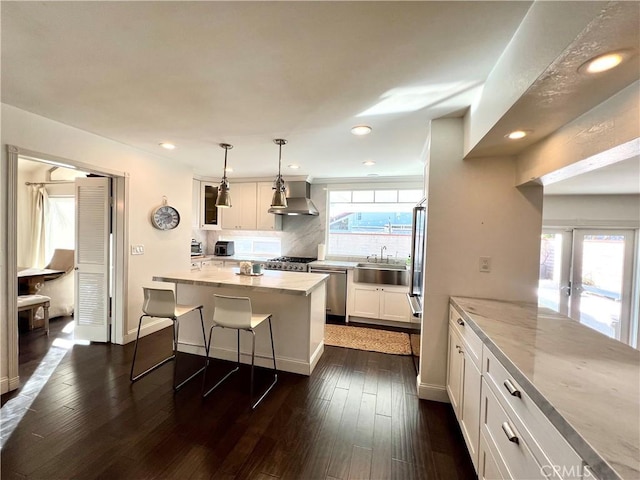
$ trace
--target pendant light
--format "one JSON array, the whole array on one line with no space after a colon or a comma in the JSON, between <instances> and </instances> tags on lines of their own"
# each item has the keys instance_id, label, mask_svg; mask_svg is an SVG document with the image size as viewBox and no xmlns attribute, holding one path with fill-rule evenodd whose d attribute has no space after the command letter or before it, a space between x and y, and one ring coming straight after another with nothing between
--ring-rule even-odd
<instances>
[{"instance_id":1,"label":"pendant light","mask_svg":"<svg viewBox=\"0 0 640 480\"><path fill-rule=\"evenodd\" d=\"M286 188L285 183L281 175L281 154L282 146L288 142L284 139L273 139L275 144L279 145L279 161L278 174L274 182L273 189L274 191L271 204L271 208L287 208L286 192Z\"/></svg>"},{"instance_id":2,"label":"pendant light","mask_svg":"<svg viewBox=\"0 0 640 480\"><path fill-rule=\"evenodd\" d=\"M227 156L228 150L233 148L233 146L222 142L219 146L225 149L224 166L223 177L218 188L217 198L215 203L216 207L221 207L226 208L231 207L230 190L230 186L226 176L227 166Z\"/></svg>"}]
</instances>

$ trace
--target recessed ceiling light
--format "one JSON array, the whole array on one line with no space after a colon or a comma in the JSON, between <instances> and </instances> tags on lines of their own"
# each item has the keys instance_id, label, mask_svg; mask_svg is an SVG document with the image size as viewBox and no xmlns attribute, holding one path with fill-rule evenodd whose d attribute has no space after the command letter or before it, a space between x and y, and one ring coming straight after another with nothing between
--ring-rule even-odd
<instances>
[{"instance_id":1,"label":"recessed ceiling light","mask_svg":"<svg viewBox=\"0 0 640 480\"><path fill-rule=\"evenodd\" d=\"M581 73L585 73L592 74L606 71L616 67L630 55L630 52L626 50L619 50L621 51L610 52L593 58L581 65L577 70Z\"/></svg>"},{"instance_id":2,"label":"recessed ceiling light","mask_svg":"<svg viewBox=\"0 0 640 480\"><path fill-rule=\"evenodd\" d=\"M159 144L162 148L169 150L173 150L177 147L173 144L164 142Z\"/></svg>"},{"instance_id":3,"label":"recessed ceiling light","mask_svg":"<svg viewBox=\"0 0 640 480\"><path fill-rule=\"evenodd\" d=\"M369 177L375 177L379 176L379 175L375 173L371 173L366 175Z\"/></svg>"},{"instance_id":4,"label":"recessed ceiling light","mask_svg":"<svg viewBox=\"0 0 640 480\"><path fill-rule=\"evenodd\" d=\"M523 130L515 130L517 131L513 131L506 135L506 137L512 140L515 140L523 138L527 136L530 132L531 131Z\"/></svg>"},{"instance_id":5,"label":"recessed ceiling light","mask_svg":"<svg viewBox=\"0 0 640 480\"><path fill-rule=\"evenodd\" d=\"M366 135L370 133L371 133L372 129L370 126L364 125L359 125L352 127L351 132L351 133L358 136Z\"/></svg>"},{"instance_id":6,"label":"recessed ceiling light","mask_svg":"<svg viewBox=\"0 0 640 480\"><path fill-rule=\"evenodd\" d=\"M367 160L362 162L364 166L372 166L376 164L376 162L371 160Z\"/></svg>"},{"instance_id":7,"label":"recessed ceiling light","mask_svg":"<svg viewBox=\"0 0 640 480\"><path fill-rule=\"evenodd\" d=\"M293 164L289 164L288 167L292 169L299 169L299 165Z\"/></svg>"}]
</instances>

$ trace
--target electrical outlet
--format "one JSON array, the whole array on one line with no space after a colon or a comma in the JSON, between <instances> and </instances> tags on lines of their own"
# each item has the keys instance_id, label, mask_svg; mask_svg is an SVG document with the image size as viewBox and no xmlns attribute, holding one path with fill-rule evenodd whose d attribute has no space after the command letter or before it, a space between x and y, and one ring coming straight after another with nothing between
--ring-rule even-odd
<instances>
[{"instance_id":1,"label":"electrical outlet","mask_svg":"<svg viewBox=\"0 0 640 480\"><path fill-rule=\"evenodd\" d=\"M131 255L144 255L144 245L139 244L137 245L131 245Z\"/></svg>"},{"instance_id":2,"label":"electrical outlet","mask_svg":"<svg viewBox=\"0 0 640 480\"><path fill-rule=\"evenodd\" d=\"M479 260L479 271L485 273L490 273L491 271L491 257L480 257Z\"/></svg>"}]
</instances>

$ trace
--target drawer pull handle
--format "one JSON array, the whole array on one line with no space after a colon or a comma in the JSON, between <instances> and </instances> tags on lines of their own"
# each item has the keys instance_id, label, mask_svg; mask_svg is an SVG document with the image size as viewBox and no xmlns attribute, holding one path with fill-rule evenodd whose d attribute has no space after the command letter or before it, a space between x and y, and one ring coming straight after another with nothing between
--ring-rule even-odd
<instances>
[{"instance_id":1,"label":"drawer pull handle","mask_svg":"<svg viewBox=\"0 0 640 480\"><path fill-rule=\"evenodd\" d=\"M458 318L457 321L458 325L463 326L465 325L464 321L460 318Z\"/></svg>"},{"instance_id":2,"label":"drawer pull handle","mask_svg":"<svg viewBox=\"0 0 640 480\"><path fill-rule=\"evenodd\" d=\"M512 396L516 397L521 398L521 392L517 389L515 387L509 379L506 379L503 384Z\"/></svg>"},{"instance_id":3,"label":"drawer pull handle","mask_svg":"<svg viewBox=\"0 0 640 480\"><path fill-rule=\"evenodd\" d=\"M508 422L504 422L502 425L502 429L510 442L517 444L519 444L519 438L516 436Z\"/></svg>"},{"instance_id":4,"label":"drawer pull handle","mask_svg":"<svg viewBox=\"0 0 640 480\"><path fill-rule=\"evenodd\" d=\"M456 350L457 348L458 353L462 353L462 348L458 345L456 345Z\"/></svg>"}]
</instances>

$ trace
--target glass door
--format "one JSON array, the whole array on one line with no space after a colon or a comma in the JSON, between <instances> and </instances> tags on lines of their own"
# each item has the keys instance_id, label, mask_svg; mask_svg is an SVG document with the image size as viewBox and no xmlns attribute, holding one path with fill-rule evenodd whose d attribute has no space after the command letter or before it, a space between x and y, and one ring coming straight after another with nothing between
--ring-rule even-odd
<instances>
[{"instance_id":1,"label":"glass door","mask_svg":"<svg viewBox=\"0 0 640 480\"><path fill-rule=\"evenodd\" d=\"M570 310L570 317L612 338L628 343L630 338L631 287L632 281L634 235L632 230L574 230L573 241L573 259Z\"/></svg>"},{"instance_id":2,"label":"glass door","mask_svg":"<svg viewBox=\"0 0 640 480\"><path fill-rule=\"evenodd\" d=\"M548 230L544 229L541 241L540 272L538 295L538 306L549 308L569 316L575 320L614 339L633 345L634 330L639 320L632 320L633 291L632 287L635 244L635 232L631 230Z\"/></svg>"}]
</instances>

